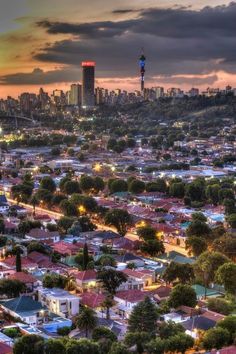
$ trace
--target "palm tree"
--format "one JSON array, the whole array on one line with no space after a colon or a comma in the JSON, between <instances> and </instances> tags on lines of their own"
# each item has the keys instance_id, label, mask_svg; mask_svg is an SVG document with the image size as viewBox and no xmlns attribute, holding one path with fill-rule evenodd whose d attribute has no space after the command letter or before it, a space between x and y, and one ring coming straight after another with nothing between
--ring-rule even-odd
<instances>
[{"instance_id":1,"label":"palm tree","mask_svg":"<svg viewBox=\"0 0 236 354\"><path fill-rule=\"evenodd\" d=\"M31 203L33 207L33 214L35 217L35 208L39 203L39 201L36 195L34 194L31 198Z\"/></svg>"},{"instance_id":2,"label":"palm tree","mask_svg":"<svg viewBox=\"0 0 236 354\"><path fill-rule=\"evenodd\" d=\"M66 272L65 276L66 280L66 282L65 289L69 291L74 290L75 288L75 278L73 274L73 273Z\"/></svg>"},{"instance_id":3,"label":"palm tree","mask_svg":"<svg viewBox=\"0 0 236 354\"><path fill-rule=\"evenodd\" d=\"M93 330L96 326L97 322L97 320L95 312L92 309L85 307L78 316L76 322L77 327L81 330L84 330L86 338L88 338L88 336L89 332Z\"/></svg>"},{"instance_id":4,"label":"palm tree","mask_svg":"<svg viewBox=\"0 0 236 354\"><path fill-rule=\"evenodd\" d=\"M111 296L108 295L104 300L101 305L105 310L106 308L106 319L110 319L110 307L111 309L114 305L114 302Z\"/></svg>"}]
</instances>

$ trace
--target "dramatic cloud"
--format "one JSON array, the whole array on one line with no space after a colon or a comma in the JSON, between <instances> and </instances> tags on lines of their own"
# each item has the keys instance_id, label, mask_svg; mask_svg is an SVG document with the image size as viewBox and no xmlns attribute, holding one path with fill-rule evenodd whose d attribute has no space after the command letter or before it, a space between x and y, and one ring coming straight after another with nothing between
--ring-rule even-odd
<instances>
[{"instance_id":1,"label":"dramatic cloud","mask_svg":"<svg viewBox=\"0 0 236 354\"><path fill-rule=\"evenodd\" d=\"M48 85L56 83L67 83L80 80L81 76L81 70L80 65L82 60L96 60L96 76L100 85L107 83L116 84L123 88L137 87L139 82L139 73L138 60L142 47L147 58L146 69L146 79L147 85L176 85L180 86L225 84L227 79L234 85L236 75L236 2L221 1L227 5L216 6L221 0L202 0L194 3L189 0L179 0L180 5L176 5L174 0L159 0L157 9L155 0L136 1L134 5L126 6L125 0L117 0L115 6L106 0L102 0L103 8L94 0L88 5L80 0L69 0L68 5L62 0L58 0L58 7L54 8L52 0L43 0L44 6L35 2L36 10L21 21L23 27L21 31L9 33L1 41L0 53L6 68L0 75L0 82L3 86L10 85ZM213 4L209 7L199 8L202 3ZM16 65L8 67L9 60L16 61ZM22 4L26 4L27 0L19 0ZM24 15L17 10L15 14ZM41 68L32 71L36 66Z\"/></svg>"},{"instance_id":2,"label":"dramatic cloud","mask_svg":"<svg viewBox=\"0 0 236 354\"><path fill-rule=\"evenodd\" d=\"M38 60L45 62L56 62L62 64L79 66L81 61L85 59L93 59L97 61L97 77L136 76L138 71L137 60L140 51L143 46L147 57L147 72L150 76L161 75L174 75L205 74L222 70L228 72L236 73L236 53L235 49L236 33L236 3L231 3L227 6L206 7L198 11L187 8L150 9L140 10L136 18L120 21L103 21L79 24L56 22L45 20L37 23L37 25L44 28L51 34L71 34L74 38L56 42L52 45L44 48L34 57ZM119 11L132 11L128 10L115 10Z\"/></svg>"},{"instance_id":3,"label":"dramatic cloud","mask_svg":"<svg viewBox=\"0 0 236 354\"><path fill-rule=\"evenodd\" d=\"M72 68L68 69L68 68L50 71L45 72L39 68L35 68L31 73L19 73L7 75L0 77L0 84L3 85L45 85L57 82L73 82L75 79L77 82L77 77L79 77L79 73L77 69Z\"/></svg>"},{"instance_id":4,"label":"dramatic cloud","mask_svg":"<svg viewBox=\"0 0 236 354\"><path fill-rule=\"evenodd\" d=\"M48 20L38 22L38 25L47 29L48 33L76 34L82 37L91 38L95 36L100 38L121 35L128 31L132 33L145 34L162 37L173 38L203 38L217 36L235 36L236 28L236 3L232 3L228 6L206 7L199 11L195 11L187 8L151 9L141 11L139 17L134 19L114 22L110 21L102 21L89 23L75 24L52 22ZM132 12L132 10L115 10L119 12Z\"/></svg>"}]
</instances>

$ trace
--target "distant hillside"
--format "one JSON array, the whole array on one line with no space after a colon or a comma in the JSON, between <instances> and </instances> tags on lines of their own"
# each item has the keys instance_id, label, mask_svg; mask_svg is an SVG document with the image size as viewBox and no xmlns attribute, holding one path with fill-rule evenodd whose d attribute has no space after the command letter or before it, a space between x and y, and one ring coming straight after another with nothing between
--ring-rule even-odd
<instances>
[{"instance_id":1,"label":"distant hillside","mask_svg":"<svg viewBox=\"0 0 236 354\"><path fill-rule=\"evenodd\" d=\"M129 105L103 108L105 114L109 112L113 115L118 112L123 113L130 114L138 119L145 119L145 118L158 120L162 119L175 120L182 119L180 120L195 118L212 118L210 117L232 118L236 118L236 97L232 95L218 95L214 97L205 97L205 96L177 98L162 98L153 102L145 102Z\"/></svg>"}]
</instances>

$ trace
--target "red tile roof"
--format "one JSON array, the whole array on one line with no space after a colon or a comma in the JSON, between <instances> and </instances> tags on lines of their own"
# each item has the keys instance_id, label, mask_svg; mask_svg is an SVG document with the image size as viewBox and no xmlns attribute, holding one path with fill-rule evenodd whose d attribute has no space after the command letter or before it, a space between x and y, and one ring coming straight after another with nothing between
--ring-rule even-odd
<instances>
[{"instance_id":1,"label":"red tile roof","mask_svg":"<svg viewBox=\"0 0 236 354\"><path fill-rule=\"evenodd\" d=\"M122 272L128 276L140 279L144 279L148 276L152 276L152 272L150 271L145 272L128 269L124 269L126 270L122 270L124 271Z\"/></svg>"},{"instance_id":2,"label":"red tile roof","mask_svg":"<svg viewBox=\"0 0 236 354\"><path fill-rule=\"evenodd\" d=\"M218 322L219 321L223 320L225 317L225 316L216 312L208 310L209 311L205 311L202 315L202 316L214 321Z\"/></svg>"},{"instance_id":3,"label":"red tile roof","mask_svg":"<svg viewBox=\"0 0 236 354\"><path fill-rule=\"evenodd\" d=\"M23 272L16 272L16 273L9 275L10 276L7 278L11 279L18 280L24 283L34 283L38 280L35 277L30 274Z\"/></svg>"},{"instance_id":4,"label":"red tile roof","mask_svg":"<svg viewBox=\"0 0 236 354\"><path fill-rule=\"evenodd\" d=\"M73 244L67 243L63 241L59 241L59 242L54 243L52 247L54 251L55 251L63 255L67 254L70 255L78 253L78 252L82 247L83 249L83 243L77 243Z\"/></svg>"},{"instance_id":5,"label":"red tile roof","mask_svg":"<svg viewBox=\"0 0 236 354\"><path fill-rule=\"evenodd\" d=\"M171 291L171 287L162 285L161 287L160 285L160 287L156 289L152 292L154 296L156 295L160 298L164 298L169 296Z\"/></svg>"},{"instance_id":6,"label":"red tile roof","mask_svg":"<svg viewBox=\"0 0 236 354\"><path fill-rule=\"evenodd\" d=\"M87 306L91 308L95 308L100 307L102 303L105 299L105 296L102 294L98 294L91 292L86 292L82 294L81 293L80 299L81 297L81 304Z\"/></svg>"},{"instance_id":7,"label":"red tile roof","mask_svg":"<svg viewBox=\"0 0 236 354\"><path fill-rule=\"evenodd\" d=\"M150 294L140 290L123 290L125 291L120 291L116 293L115 297L126 301L129 302L133 303L141 301L143 301L145 297L149 295Z\"/></svg>"},{"instance_id":8,"label":"red tile roof","mask_svg":"<svg viewBox=\"0 0 236 354\"><path fill-rule=\"evenodd\" d=\"M229 346L231 347L227 347L217 350L215 350L215 349L210 352L212 354L235 354L236 352L236 346Z\"/></svg>"},{"instance_id":9,"label":"red tile roof","mask_svg":"<svg viewBox=\"0 0 236 354\"><path fill-rule=\"evenodd\" d=\"M76 279L83 281L94 280L96 279L96 271L94 270L87 270L83 271L78 271L74 273L73 271L73 275L74 275Z\"/></svg>"},{"instance_id":10,"label":"red tile roof","mask_svg":"<svg viewBox=\"0 0 236 354\"><path fill-rule=\"evenodd\" d=\"M49 260L49 256L46 255L36 251L32 251L32 252L28 254L28 258L31 260L36 262L37 264L41 262L41 261L48 260Z\"/></svg>"},{"instance_id":11,"label":"red tile roof","mask_svg":"<svg viewBox=\"0 0 236 354\"><path fill-rule=\"evenodd\" d=\"M38 228L33 228L35 229L31 229L29 233L27 233L27 236L38 239L47 239L54 238L54 237L59 235L60 234L56 231L48 231Z\"/></svg>"},{"instance_id":12,"label":"red tile roof","mask_svg":"<svg viewBox=\"0 0 236 354\"><path fill-rule=\"evenodd\" d=\"M26 257L22 257L21 260L22 269L23 268L32 268L37 267L37 264L30 259L31 258ZM10 257L9 257L2 261L2 263L9 267L15 267L16 261L16 257L14 256Z\"/></svg>"},{"instance_id":13,"label":"red tile roof","mask_svg":"<svg viewBox=\"0 0 236 354\"><path fill-rule=\"evenodd\" d=\"M3 354L11 354L13 353L13 349L8 345L2 342L0 342L0 353Z\"/></svg>"}]
</instances>

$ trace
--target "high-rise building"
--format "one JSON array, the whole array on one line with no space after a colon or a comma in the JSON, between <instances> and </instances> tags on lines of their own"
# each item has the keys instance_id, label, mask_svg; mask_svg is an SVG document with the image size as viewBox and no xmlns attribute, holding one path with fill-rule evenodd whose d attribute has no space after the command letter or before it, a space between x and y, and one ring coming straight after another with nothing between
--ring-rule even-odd
<instances>
[{"instance_id":1,"label":"high-rise building","mask_svg":"<svg viewBox=\"0 0 236 354\"><path fill-rule=\"evenodd\" d=\"M81 100L82 86L79 84L72 84L69 93L68 101L69 105L73 105L77 106L81 105Z\"/></svg>"},{"instance_id":2,"label":"high-rise building","mask_svg":"<svg viewBox=\"0 0 236 354\"><path fill-rule=\"evenodd\" d=\"M86 62L82 62L82 105L83 108L90 108L94 107L95 103L95 92L94 88L95 84L95 62L91 61L84 61Z\"/></svg>"},{"instance_id":3,"label":"high-rise building","mask_svg":"<svg viewBox=\"0 0 236 354\"><path fill-rule=\"evenodd\" d=\"M164 97L164 88L159 86L157 87L153 87L152 89L155 93L155 98L157 99L161 97Z\"/></svg>"}]
</instances>

